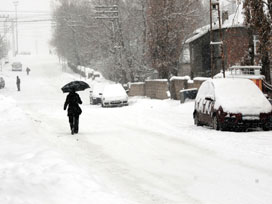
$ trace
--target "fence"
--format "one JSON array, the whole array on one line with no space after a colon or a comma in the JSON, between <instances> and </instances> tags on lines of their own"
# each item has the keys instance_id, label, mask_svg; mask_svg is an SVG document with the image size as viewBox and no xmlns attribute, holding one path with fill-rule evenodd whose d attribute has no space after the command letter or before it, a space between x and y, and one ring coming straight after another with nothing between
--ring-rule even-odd
<instances>
[{"instance_id":1,"label":"fence","mask_svg":"<svg viewBox=\"0 0 272 204\"><path fill-rule=\"evenodd\" d=\"M192 80L191 81L189 77L172 77L169 83L167 79L147 80L144 82L130 83L129 86L129 93L128 91L129 96L146 96L155 99L167 99L171 97L172 99L177 100L181 100L181 95L180 91L190 89L190 91L189 96L185 95L184 97L187 98L193 97L196 92L200 86L207 78L196 78ZM190 95L191 93L192 91L192 95Z\"/></svg>"}]
</instances>

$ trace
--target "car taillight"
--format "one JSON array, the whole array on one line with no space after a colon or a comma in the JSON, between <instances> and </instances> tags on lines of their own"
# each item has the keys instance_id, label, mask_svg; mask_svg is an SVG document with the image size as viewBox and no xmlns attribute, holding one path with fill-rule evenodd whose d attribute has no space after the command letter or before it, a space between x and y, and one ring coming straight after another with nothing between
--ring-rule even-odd
<instances>
[{"instance_id":1,"label":"car taillight","mask_svg":"<svg viewBox=\"0 0 272 204\"><path fill-rule=\"evenodd\" d=\"M235 113L236 120L242 120L242 114L240 113L236 114Z\"/></svg>"},{"instance_id":2,"label":"car taillight","mask_svg":"<svg viewBox=\"0 0 272 204\"><path fill-rule=\"evenodd\" d=\"M226 115L227 117L227 113L223 111L223 108L221 106L218 111L219 116L224 118Z\"/></svg>"},{"instance_id":3,"label":"car taillight","mask_svg":"<svg viewBox=\"0 0 272 204\"><path fill-rule=\"evenodd\" d=\"M272 113L260 113L260 120L266 120L270 117L272 117Z\"/></svg>"},{"instance_id":4,"label":"car taillight","mask_svg":"<svg viewBox=\"0 0 272 204\"><path fill-rule=\"evenodd\" d=\"M240 113L236 114L232 113L230 115L231 118L235 118L235 122L237 122L241 120L242 120L242 114Z\"/></svg>"}]
</instances>

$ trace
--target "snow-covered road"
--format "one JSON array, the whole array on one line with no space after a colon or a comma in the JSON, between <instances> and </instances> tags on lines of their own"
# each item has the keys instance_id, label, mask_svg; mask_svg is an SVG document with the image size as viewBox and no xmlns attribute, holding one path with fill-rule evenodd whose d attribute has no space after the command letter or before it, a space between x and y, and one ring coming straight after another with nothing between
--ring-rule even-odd
<instances>
[{"instance_id":1,"label":"snow-covered road","mask_svg":"<svg viewBox=\"0 0 272 204\"><path fill-rule=\"evenodd\" d=\"M156 204L272 204L272 132L255 132L239 133L215 131L205 127L197 127L193 125L192 113L193 109L193 101L182 105L178 101L168 100L153 100L145 98L130 98L129 107L115 108L103 108L89 105L88 91L79 92L83 102L82 108L83 112L80 118L79 135L70 135L68 120L63 105L66 95L61 92L60 88L68 82L80 77L68 71L64 72L56 59L52 56L28 57L24 56L21 60L25 66L29 66L31 70L29 77L25 71L21 73L11 71L9 66L4 66L2 74L6 81L6 88L0 90L0 203L9 204ZM22 82L21 87L21 92L17 92L15 83L16 75L20 76Z\"/></svg>"}]
</instances>

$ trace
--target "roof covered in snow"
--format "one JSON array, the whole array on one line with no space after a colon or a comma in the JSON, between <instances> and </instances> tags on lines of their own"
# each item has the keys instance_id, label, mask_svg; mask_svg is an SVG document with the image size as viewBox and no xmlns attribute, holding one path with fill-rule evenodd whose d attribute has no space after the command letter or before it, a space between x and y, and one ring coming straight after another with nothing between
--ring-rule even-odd
<instances>
[{"instance_id":1,"label":"roof covered in snow","mask_svg":"<svg viewBox=\"0 0 272 204\"><path fill-rule=\"evenodd\" d=\"M233 14L229 16L227 20L225 20L223 24L220 26L223 28L243 27L245 26L244 24L243 5L244 4L240 4L237 8L237 11ZM186 43L190 43L199 38L203 36L210 31L210 24L207 25L200 28L199 28L193 32L193 36L186 40ZM219 23L218 21L214 24L213 25L213 30L218 30L219 28Z\"/></svg>"}]
</instances>

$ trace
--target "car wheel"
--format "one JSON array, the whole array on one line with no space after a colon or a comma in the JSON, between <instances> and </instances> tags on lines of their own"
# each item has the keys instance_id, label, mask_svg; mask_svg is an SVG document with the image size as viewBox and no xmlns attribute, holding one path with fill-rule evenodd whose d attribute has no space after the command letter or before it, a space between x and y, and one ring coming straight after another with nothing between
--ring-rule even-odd
<instances>
[{"instance_id":1,"label":"car wheel","mask_svg":"<svg viewBox=\"0 0 272 204\"><path fill-rule=\"evenodd\" d=\"M267 123L263 125L263 129L264 131L268 131L272 128L270 128L270 125L271 124Z\"/></svg>"},{"instance_id":2,"label":"car wheel","mask_svg":"<svg viewBox=\"0 0 272 204\"><path fill-rule=\"evenodd\" d=\"M197 113L195 113L194 118L194 124L197 126L201 126L201 124L199 120L199 117Z\"/></svg>"},{"instance_id":3,"label":"car wheel","mask_svg":"<svg viewBox=\"0 0 272 204\"><path fill-rule=\"evenodd\" d=\"M213 129L218 130L220 130L220 124L217 117L215 115L213 118L213 124L212 122Z\"/></svg>"},{"instance_id":4,"label":"car wheel","mask_svg":"<svg viewBox=\"0 0 272 204\"><path fill-rule=\"evenodd\" d=\"M98 103L96 98L94 101L93 99L93 105L97 105Z\"/></svg>"}]
</instances>

